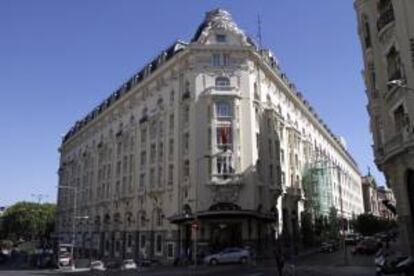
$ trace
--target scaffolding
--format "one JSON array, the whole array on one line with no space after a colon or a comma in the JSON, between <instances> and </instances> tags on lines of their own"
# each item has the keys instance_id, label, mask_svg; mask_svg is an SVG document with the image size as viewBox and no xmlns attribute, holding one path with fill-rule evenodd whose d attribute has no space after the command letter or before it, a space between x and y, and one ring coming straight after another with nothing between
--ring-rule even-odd
<instances>
[{"instance_id":1,"label":"scaffolding","mask_svg":"<svg viewBox=\"0 0 414 276\"><path fill-rule=\"evenodd\" d=\"M328 216L330 208L333 206L333 184L335 175L331 166L329 166L327 161L323 160L319 160L308 164L304 168L302 180L306 198L307 200L307 207L311 210L315 217Z\"/></svg>"}]
</instances>

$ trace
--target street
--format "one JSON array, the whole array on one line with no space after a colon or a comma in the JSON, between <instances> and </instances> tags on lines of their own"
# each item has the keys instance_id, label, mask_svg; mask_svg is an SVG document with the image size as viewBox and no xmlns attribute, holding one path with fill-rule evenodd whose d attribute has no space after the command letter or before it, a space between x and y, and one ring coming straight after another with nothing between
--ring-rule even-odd
<instances>
[{"instance_id":1,"label":"street","mask_svg":"<svg viewBox=\"0 0 414 276\"><path fill-rule=\"evenodd\" d=\"M48 270L18 271L12 271L0 270L0 276L47 276L75 274L81 276L95 276L103 275L107 276L114 275L124 276L141 275L155 276L172 275L204 275L227 276L230 274L244 276L258 276L277 275L274 262L270 260L267 262L245 265L225 265L213 266L183 267L160 266L158 267L144 268L140 271L132 271L122 272L118 271L96 272L76 272L66 273ZM341 276L355 275L362 276L375 275L374 256L359 255L353 256L350 252L350 248L348 248L348 265L344 265L344 251L342 250L332 253L318 253L295 260L295 275L302 275L306 276L319 275L326 276L330 275Z\"/></svg>"}]
</instances>

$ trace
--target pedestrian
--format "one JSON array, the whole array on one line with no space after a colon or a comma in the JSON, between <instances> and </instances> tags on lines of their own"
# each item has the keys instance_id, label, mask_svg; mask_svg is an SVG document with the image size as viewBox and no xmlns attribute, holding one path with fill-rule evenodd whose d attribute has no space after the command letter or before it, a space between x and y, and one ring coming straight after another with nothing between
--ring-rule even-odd
<instances>
[{"instance_id":1,"label":"pedestrian","mask_svg":"<svg viewBox=\"0 0 414 276\"><path fill-rule=\"evenodd\" d=\"M283 276L284 259L280 246L277 246L274 250L274 252L276 263L278 274L279 276Z\"/></svg>"}]
</instances>

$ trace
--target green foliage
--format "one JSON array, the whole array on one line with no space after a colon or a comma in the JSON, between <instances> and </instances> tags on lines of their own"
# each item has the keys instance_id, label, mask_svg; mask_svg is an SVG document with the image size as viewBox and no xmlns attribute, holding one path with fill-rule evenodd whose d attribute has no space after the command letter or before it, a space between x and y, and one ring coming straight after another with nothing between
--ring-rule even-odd
<instances>
[{"instance_id":1,"label":"green foliage","mask_svg":"<svg viewBox=\"0 0 414 276\"><path fill-rule=\"evenodd\" d=\"M375 216L371 214L362 214L357 217L355 221L353 221L354 228L355 230L363 235L369 236L374 234L380 232L388 230L397 226L395 221L393 220L388 220L381 218Z\"/></svg>"},{"instance_id":2,"label":"green foliage","mask_svg":"<svg viewBox=\"0 0 414 276\"><path fill-rule=\"evenodd\" d=\"M56 204L39 204L31 202L19 202L8 208L2 216L3 223L2 224L2 231L1 235L3 238L7 238L13 241L25 240L40 239L40 240L49 238L51 232L53 232L56 207Z\"/></svg>"},{"instance_id":3,"label":"green foliage","mask_svg":"<svg viewBox=\"0 0 414 276\"><path fill-rule=\"evenodd\" d=\"M0 240L0 249L11 249L13 246L13 242L10 240Z\"/></svg>"}]
</instances>

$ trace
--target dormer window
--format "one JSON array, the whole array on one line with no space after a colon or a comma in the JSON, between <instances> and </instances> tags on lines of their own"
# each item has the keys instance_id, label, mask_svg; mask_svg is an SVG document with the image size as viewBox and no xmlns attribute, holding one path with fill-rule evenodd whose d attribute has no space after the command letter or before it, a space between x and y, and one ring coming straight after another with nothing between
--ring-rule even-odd
<instances>
[{"instance_id":1,"label":"dormer window","mask_svg":"<svg viewBox=\"0 0 414 276\"><path fill-rule=\"evenodd\" d=\"M226 36L227 35L221 34L217 34L216 37L216 41L220 43L225 43L227 39Z\"/></svg>"}]
</instances>

